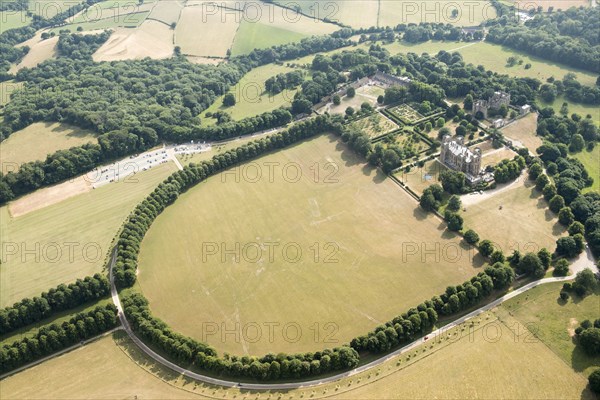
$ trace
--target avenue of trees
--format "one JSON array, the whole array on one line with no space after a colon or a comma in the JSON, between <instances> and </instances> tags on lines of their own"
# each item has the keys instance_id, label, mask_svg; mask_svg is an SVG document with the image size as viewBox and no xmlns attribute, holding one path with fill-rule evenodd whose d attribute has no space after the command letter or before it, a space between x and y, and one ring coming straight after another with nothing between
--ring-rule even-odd
<instances>
[{"instance_id":1,"label":"avenue of trees","mask_svg":"<svg viewBox=\"0 0 600 400\"><path fill-rule=\"evenodd\" d=\"M0 309L0 336L25 326L35 323L51 316L61 311L72 309L81 305L107 296L110 292L110 285L108 279L99 273L93 276L89 276L68 285L62 284L43 293L38 297L26 298L17 303L12 306Z\"/></svg>"},{"instance_id":2,"label":"avenue of trees","mask_svg":"<svg viewBox=\"0 0 600 400\"><path fill-rule=\"evenodd\" d=\"M113 303L103 306L99 306L86 313L79 313L69 320L59 325L55 324L41 327L34 334L4 345L0 349L0 372L4 373L51 354L74 345L111 329L118 325L117 310Z\"/></svg>"}]
</instances>

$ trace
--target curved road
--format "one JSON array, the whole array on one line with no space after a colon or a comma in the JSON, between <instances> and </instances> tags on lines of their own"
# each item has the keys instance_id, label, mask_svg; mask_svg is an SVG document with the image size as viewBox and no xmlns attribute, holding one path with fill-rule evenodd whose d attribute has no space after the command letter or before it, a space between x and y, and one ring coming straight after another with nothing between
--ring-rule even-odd
<instances>
[{"instance_id":1,"label":"curved road","mask_svg":"<svg viewBox=\"0 0 600 400\"><path fill-rule=\"evenodd\" d=\"M173 363L156 353L137 337L128 323L123 311L113 277L113 267L116 261L116 246L112 254L109 269L112 299L118 310L119 317L124 329L135 344L146 354L160 364L187 377L206 383L228 387L235 387L243 389L266 390L282 390L304 388L332 382L355 375L382 364L391 359L403 353L411 350L426 342L425 338L419 339L397 350L369 363L349 371L321 379L301 382L268 384L244 383L219 379L199 374L185 369ZM543 279L527 284L460 318L428 334L427 337L435 337L446 332L450 329L474 317L499 305L504 302L533 288L546 283L567 281L573 279L578 271L589 268L598 273L591 251L586 246L586 252L582 253L569 267L573 273L569 276Z\"/></svg>"}]
</instances>

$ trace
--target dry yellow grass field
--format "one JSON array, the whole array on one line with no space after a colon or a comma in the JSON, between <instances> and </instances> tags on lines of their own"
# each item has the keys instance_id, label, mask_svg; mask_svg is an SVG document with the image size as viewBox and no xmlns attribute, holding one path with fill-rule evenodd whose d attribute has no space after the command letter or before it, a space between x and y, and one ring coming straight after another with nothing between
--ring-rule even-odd
<instances>
[{"instance_id":1,"label":"dry yellow grass field","mask_svg":"<svg viewBox=\"0 0 600 400\"><path fill-rule=\"evenodd\" d=\"M535 150L543 144L542 138L536 135L537 123L537 113L530 113L530 114L501 129L501 131L507 139L517 142L526 147L535 154Z\"/></svg>"},{"instance_id":2,"label":"dry yellow grass field","mask_svg":"<svg viewBox=\"0 0 600 400\"><path fill-rule=\"evenodd\" d=\"M141 59L148 57L155 59L162 59L171 57L173 55L175 46L173 42L174 32L170 27L161 22L150 20L146 20L137 29L117 28L106 42L94 53L93 57L94 61L113 61L135 59Z\"/></svg>"},{"instance_id":3,"label":"dry yellow grass field","mask_svg":"<svg viewBox=\"0 0 600 400\"><path fill-rule=\"evenodd\" d=\"M436 159L425 162L424 167L412 167L410 171L406 172L402 169L393 175L406 185L412 190L420 196L427 187L435 183L441 184L439 177L441 172L448 169Z\"/></svg>"},{"instance_id":4,"label":"dry yellow grass field","mask_svg":"<svg viewBox=\"0 0 600 400\"><path fill-rule=\"evenodd\" d=\"M463 249L460 237L447 231L440 220L421 211L416 201L381 173L368 166L333 136L328 135L311 139L281 151L256 160L257 165L274 161L274 180L270 183L265 170L261 181L236 180L236 169L210 179L185 193L154 222L142 244L139 268L139 285L154 313L178 331L208 342L220 350L236 354L260 354L268 352L317 350L343 343L444 290L447 285L460 283L474 275L482 264L473 265L472 255ZM263 250L272 242L279 243L272 258L261 251L261 259L255 259L257 246ZM250 255L234 259L223 251L246 247ZM301 337L291 343L282 332L287 323L290 338L298 326L302 330ZM301 171L301 181L284 180L282 176L284 166L289 173ZM222 337L225 328L235 330L236 324L243 330L239 341L233 334ZM268 322L276 322L275 334L271 343L264 326ZM260 326L263 334L258 341L252 342L253 329L253 322ZM219 248L218 254L208 254L210 246L216 242ZM433 250L433 254L423 255L423 246ZM318 182L313 181L315 168L320 173ZM207 334L217 325L219 334ZM251 165L248 174L254 173L256 164ZM301 259L296 260L298 247L302 253Z\"/></svg>"},{"instance_id":5,"label":"dry yellow grass field","mask_svg":"<svg viewBox=\"0 0 600 400\"><path fill-rule=\"evenodd\" d=\"M87 143L96 141L94 133L90 131L71 126L67 124L42 122L38 122L12 134L0 144L0 157L2 160L2 172L6 173L10 170L16 171L20 165L27 162L39 160L45 160L47 155L53 153L58 150L66 149Z\"/></svg>"},{"instance_id":6,"label":"dry yellow grass field","mask_svg":"<svg viewBox=\"0 0 600 400\"><path fill-rule=\"evenodd\" d=\"M516 248L522 252L537 251L544 247L553 252L556 239L564 233L565 229L558 221L553 213L549 210L546 202L534 188L534 183L527 180L525 173L516 182L500 185L498 189L486 192L482 195L478 194L463 195L463 205L467 211L463 213L465 229L474 229L482 239L490 239L498 245L507 256Z\"/></svg>"},{"instance_id":7,"label":"dry yellow grass field","mask_svg":"<svg viewBox=\"0 0 600 400\"><path fill-rule=\"evenodd\" d=\"M227 51L231 47L241 20L241 13L237 11L228 10L227 14L219 13L206 13L204 7L185 7L182 11L181 16L176 28L175 35L175 43L181 47L182 54L205 57L227 57Z\"/></svg>"},{"instance_id":8,"label":"dry yellow grass field","mask_svg":"<svg viewBox=\"0 0 600 400\"><path fill-rule=\"evenodd\" d=\"M100 271L104 265L111 241L125 218L137 203L153 190L156 185L177 169L174 163L167 163L137 174L131 178L112 183L17 217L11 217L7 206L0 207L0 236L5 246L2 250L2 266L0 270L0 307L8 306L26 297L31 297L62 283L68 283Z\"/></svg>"},{"instance_id":9,"label":"dry yellow grass field","mask_svg":"<svg viewBox=\"0 0 600 400\"><path fill-rule=\"evenodd\" d=\"M56 45L58 42L58 36L44 40L41 39L41 34L39 31L35 37L19 45L20 46L29 46L30 50L17 65L12 65L9 71L12 75L24 68L33 68L47 60L57 56Z\"/></svg>"}]
</instances>

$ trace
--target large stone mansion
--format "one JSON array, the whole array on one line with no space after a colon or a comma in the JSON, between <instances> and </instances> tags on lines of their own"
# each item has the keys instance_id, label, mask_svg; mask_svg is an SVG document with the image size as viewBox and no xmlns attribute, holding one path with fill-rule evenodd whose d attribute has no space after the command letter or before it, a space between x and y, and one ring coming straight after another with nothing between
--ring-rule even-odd
<instances>
[{"instance_id":1,"label":"large stone mansion","mask_svg":"<svg viewBox=\"0 0 600 400\"><path fill-rule=\"evenodd\" d=\"M475 184L480 182L481 178L480 174L481 170L481 162L482 156L480 147L473 150L469 149L464 143L464 137L460 136L454 138L447 134L443 139L439 161L444 165L453 170L463 172L470 184Z\"/></svg>"}]
</instances>

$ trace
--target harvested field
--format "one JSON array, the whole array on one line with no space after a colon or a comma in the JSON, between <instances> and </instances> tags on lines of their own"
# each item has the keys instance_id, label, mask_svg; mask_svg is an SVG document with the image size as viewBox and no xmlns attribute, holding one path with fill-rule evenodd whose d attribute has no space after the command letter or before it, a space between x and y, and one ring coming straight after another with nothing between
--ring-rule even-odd
<instances>
[{"instance_id":1,"label":"harvested field","mask_svg":"<svg viewBox=\"0 0 600 400\"><path fill-rule=\"evenodd\" d=\"M177 0L158 0L158 1L150 13L147 19L159 21L169 26L173 23L177 23L179 19L184 6L183 3Z\"/></svg>"},{"instance_id":2,"label":"harvested field","mask_svg":"<svg viewBox=\"0 0 600 400\"><path fill-rule=\"evenodd\" d=\"M30 51L23 58L18 64L11 66L9 73L14 74L24 68L32 68L49 59L54 58L57 56L56 44L58 43L58 36L44 40L41 39L40 34L37 34L34 38L27 41L20 45L21 46L26 45L30 47Z\"/></svg>"},{"instance_id":3,"label":"harvested field","mask_svg":"<svg viewBox=\"0 0 600 400\"><path fill-rule=\"evenodd\" d=\"M135 30L123 28L117 28L105 44L100 47L93 56L94 61L113 61L133 59L141 59L148 57L155 59L162 59L172 57L174 52L174 46L173 42L174 32L171 28L163 23L151 20L146 20Z\"/></svg>"},{"instance_id":4,"label":"harvested field","mask_svg":"<svg viewBox=\"0 0 600 400\"><path fill-rule=\"evenodd\" d=\"M183 10L175 31L176 45L180 46L183 54L192 56L209 57L227 57L227 51L231 47L238 29L241 13L236 11L228 10L228 14L215 13L207 14L203 7L185 7Z\"/></svg>"}]
</instances>

